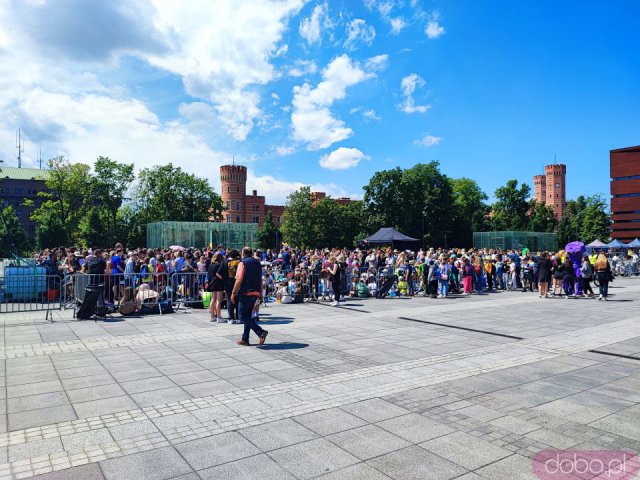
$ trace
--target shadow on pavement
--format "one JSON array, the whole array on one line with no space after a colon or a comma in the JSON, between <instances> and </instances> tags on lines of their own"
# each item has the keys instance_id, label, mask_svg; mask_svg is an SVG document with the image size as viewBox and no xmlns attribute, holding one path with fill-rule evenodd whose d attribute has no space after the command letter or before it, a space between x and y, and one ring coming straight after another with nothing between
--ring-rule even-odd
<instances>
[{"instance_id":1,"label":"shadow on pavement","mask_svg":"<svg viewBox=\"0 0 640 480\"><path fill-rule=\"evenodd\" d=\"M266 320L262 320L258 321L258 324L270 325L274 325L287 324L293 323L294 319L291 317L271 317Z\"/></svg>"},{"instance_id":2,"label":"shadow on pavement","mask_svg":"<svg viewBox=\"0 0 640 480\"><path fill-rule=\"evenodd\" d=\"M265 350L279 350L298 349L305 348L309 346L309 344L301 343L284 342L277 344L267 344L257 347Z\"/></svg>"}]
</instances>

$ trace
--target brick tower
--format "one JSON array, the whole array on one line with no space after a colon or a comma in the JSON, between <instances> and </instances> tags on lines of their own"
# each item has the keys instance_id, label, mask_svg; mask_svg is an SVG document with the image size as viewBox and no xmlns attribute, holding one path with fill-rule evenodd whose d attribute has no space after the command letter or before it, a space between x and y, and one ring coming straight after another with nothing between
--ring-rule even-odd
<instances>
[{"instance_id":1,"label":"brick tower","mask_svg":"<svg viewBox=\"0 0 640 480\"><path fill-rule=\"evenodd\" d=\"M545 166L546 182L546 204L552 208L558 221L562 220L566 205L565 183L566 171L566 165L562 164L554 164Z\"/></svg>"},{"instance_id":2,"label":"brick tower","mask_svg":"<svg viewBox=\"0 0 640 480\"><path fill-rule=\"evenodd\" d=\"M537 203L546 204L546 175L534 175L534 199Z\"/></svg>"},{"instance_id":3,"label":"brick tower","mask_svg":"<svg viewBox=\"0 0 640 480\"><path fill-rule=\"evenodd\" d=\"M221 184L221 195L224 211L223 216L225 222L234 223L242 223L246 222L245 202L246 193L247 171L246 166L234 165L226 165L220 167Z\"/></svg>"}]
</instances>

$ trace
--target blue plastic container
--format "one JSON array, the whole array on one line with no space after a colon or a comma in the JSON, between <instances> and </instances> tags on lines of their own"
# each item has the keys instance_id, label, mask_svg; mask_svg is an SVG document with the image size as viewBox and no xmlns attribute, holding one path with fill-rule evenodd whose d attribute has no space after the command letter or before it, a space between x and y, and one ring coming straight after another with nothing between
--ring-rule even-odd
<instances>
[{"instance_id":1,"label":"blue plastic container","mask_svg":"<svg viewBox=\"0 0 640 480\"><path fill-rule=\"evenodd\" d=\"M4 269L4 301L16 301L33 300L46 298L47 284L46 267L29 267L11 266Z\"/></svg>"}]
</instances>

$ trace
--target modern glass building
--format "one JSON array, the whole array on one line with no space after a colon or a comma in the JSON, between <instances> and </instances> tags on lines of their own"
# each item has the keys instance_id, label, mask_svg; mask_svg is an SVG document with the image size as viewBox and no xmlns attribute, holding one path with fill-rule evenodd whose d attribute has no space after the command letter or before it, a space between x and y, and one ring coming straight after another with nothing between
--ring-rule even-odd
<instances>
[{"instance_id":1,"label":"modern glass building","mask_svg":"<svg viewBox=\"0 0 640 480\"><path fill-rule=\"evenodd\" d=\"M473 242L474 248L500 249L504 250L528 248L533 252L542 251L556 251L559 247L556 233L520 231L492 231L490 232L474 232L473 237Z\"/></svg>"},{"instance_id":2,"label":"modern glass building","mask_svg":"<svg viewBox=\"0 0 640 480\"><path fill-rule=\"evenodd\" d=\"M147 224L147 247L154 248L166 248L172 245L201 248L222 244L227 248L242 248L246 246L257 247L258 224L202 222L184 222L164 221Z\"/></svg>"}]
</instances>

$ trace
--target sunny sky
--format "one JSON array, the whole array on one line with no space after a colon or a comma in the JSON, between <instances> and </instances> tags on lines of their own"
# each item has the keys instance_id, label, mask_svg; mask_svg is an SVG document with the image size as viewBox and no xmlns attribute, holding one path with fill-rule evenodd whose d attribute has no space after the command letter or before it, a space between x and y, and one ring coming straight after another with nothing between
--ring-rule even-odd
<instances>
[{"instance_id":1,"label":"sunny sky","mask_svg":"<svg viewBox=\"0 0 640 480\"><path fill-rule=\"evenodd\" d=\"M256 188L271 203L284 202L286 195L303 183L337 196L362 197L362 187L375 171L438 159L446 175L473 177L489 195L510 177L532 183L532 177L555 159L567 165L567 192L570 199L580 194L608 193L609 150L640 144L640 1L561 1L511 2L506 1L356 0L330 1L280 0L0 0L0 158L9 166L16 166L15 131L20 126L26 141L23 166L36 166L40 147L45 158L63 154L73 162L91 163L99 155L135 164L137 169L171 162L208 179L219 189L219 166L234 159L250 168L249 190Z\"/></svg>"}]
</instances>

